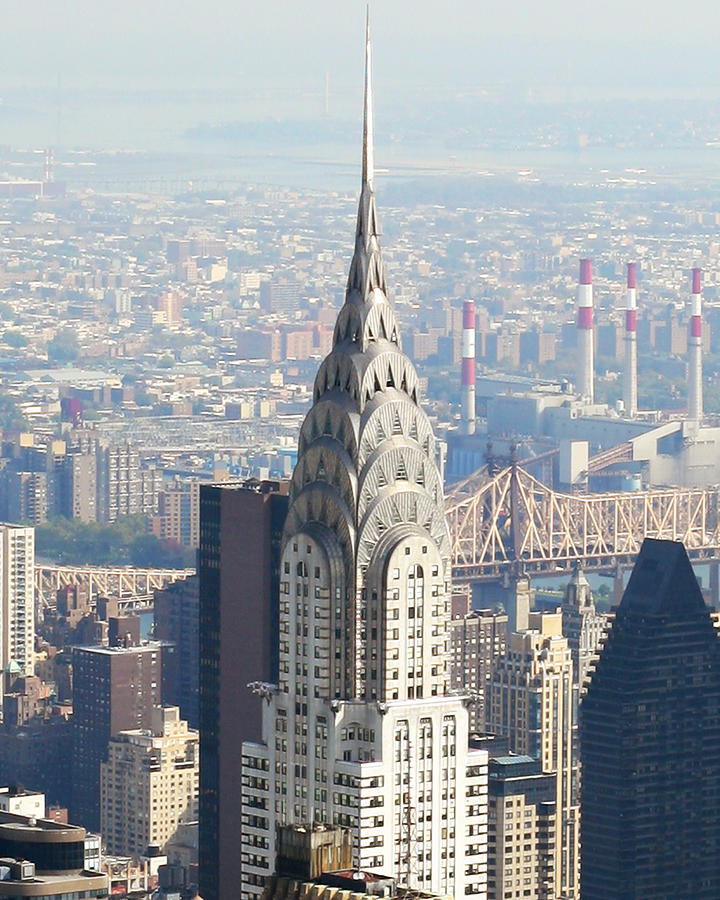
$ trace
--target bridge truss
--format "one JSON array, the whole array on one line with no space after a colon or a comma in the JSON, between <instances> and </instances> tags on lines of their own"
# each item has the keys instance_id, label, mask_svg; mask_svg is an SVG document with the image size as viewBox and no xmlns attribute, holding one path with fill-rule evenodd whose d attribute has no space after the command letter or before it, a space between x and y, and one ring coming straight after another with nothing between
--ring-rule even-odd
<instances>
[{"instance_id":1,"label":"bridge truss","mask_svg":"<svg viewBox=\"0 0 720 900\"><path fill-rule=\"evenodd\" d=\"M55 609L58 590L73 585L77 585L88 592L89 599L93 600L100 596L115 597L120 599L120 609L128 609L137 605L133 600L144 599L145 606L155 590L162 589L177 580L196 574L194 569L148 569L124 567L113 568L48 565L35 564L35 587L36 607L47 609Z\"/></svg>"},{"instance_id":2,"label":"bridge truss","mask_svg":"<svg viewBox=\"0 0 720 900\"><path fill-rule=\"evenodd\" d=\"M693 560L712 560L720 557L720 488L667 488L644 491L594 494L565 494L554 491L536 479L518 465L510 465L478 487L478 479L469 479L447 497L446 510L451 536L453 572L456 581L488 581L523 572L529 575L548 574L564 570L579 562L587 569L609 571L632 564L645 537L682 541Z\"/></svg>"}]
</instances>

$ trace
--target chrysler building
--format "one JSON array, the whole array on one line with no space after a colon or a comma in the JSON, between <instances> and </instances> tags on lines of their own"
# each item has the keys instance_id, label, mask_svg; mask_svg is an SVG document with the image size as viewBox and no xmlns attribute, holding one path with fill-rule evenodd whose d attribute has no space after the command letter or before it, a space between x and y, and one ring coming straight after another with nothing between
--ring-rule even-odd
<instances>
[{"instance_id":1,"label":"chrysler building","mask_svg":"<svg viewBox=\"0 0 720 900\"><path fill-rule=\"evenodd\" d=\"M317 371L312 406L301 428L280 565L279 630L279 684L256 686L263 704L263 742L242 745L243 811L241 829L243 861L243 897L260 896L265 877L274 873L277 825L329 824L352 830L356 868L393 875L410 887L462 897L487 896L487 752L468 748L468 698L448 694L449 609L451 590L450 545L432 427L420 404L418 375L402 349L396 316L387 295L374 186L373 117L369 32L366 41L362 179L354 249L344 302L335 327L332 351Z\"/></svg>"}]
</instances>

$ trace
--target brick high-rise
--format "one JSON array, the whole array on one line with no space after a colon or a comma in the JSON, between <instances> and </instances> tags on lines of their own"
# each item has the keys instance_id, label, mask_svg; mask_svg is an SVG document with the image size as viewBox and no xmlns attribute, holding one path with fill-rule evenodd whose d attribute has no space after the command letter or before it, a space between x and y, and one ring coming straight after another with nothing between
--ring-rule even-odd
<instances>
[{"instance_id":1,"label":"brick high-rise","mask_svg":"<svg viewBox=\"0 0 720 900\"><path fill-rule=\"evenodd\" d=\"M241 856L239 840L242 794L239 748L243 741L260 738L262 709L246 686L253 681L276 681L278 676L278 625L280 542L288 505L287 484L253 481L243 484L202 485L200 492L200 540L198 563L200 606L200 688L199 711L201 758L199 818L200 824L200 891L205 900L236 900L240 878Z\"/></svg>"},{"instance_id":2,"label":"brick high-rise","mask_svg":"<svg viewBox=\"0 0 720 900\"><path fill-rule=\"evenodd\" d=\"M110 738L122 730L151 727L153 707L162 704L163 645L156 642L128 647L76 647L73 651L73 748L72 771L73 789L72 818L93 831L100 828L100 765L106 760Z\"/></svg>"}]
</instances>

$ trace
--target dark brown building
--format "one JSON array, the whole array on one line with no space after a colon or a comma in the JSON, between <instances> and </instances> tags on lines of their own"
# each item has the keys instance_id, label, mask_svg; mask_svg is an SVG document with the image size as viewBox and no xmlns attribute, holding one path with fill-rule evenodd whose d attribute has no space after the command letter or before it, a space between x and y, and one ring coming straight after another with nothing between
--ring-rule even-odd
<instances>
[{"instance_id":1,"label":"dark brown building","mask_svg":"<svg viewBox=\"0 0 720 900\"><path fill-rule=\"evenodd\" d=\"M73 652L73 691L72 818L90 830L100 830L100 763L106 760L109 739L123 729L150 728L153 706L162 704L163 670L163 650L169 657L171 649L158 642L150 642L137 646L101 647L74 647Z\"/></svg>"},{"instance_id":2,"label":"dark brown building","mask_svg":"<svg viewBox=\"0 0 720 900\"><path fill-rule=\"evenodd\" d=\"M197 575L186 579L181 579L161 590L156 591L154 597L154 631L156 639L175 644L174 670L170 679L175 691L164 696L164 703L179 706L182 718L194 729L199 729L199 587Z\"/></svg>"},{"instance_id":3,"label":"dark brown building","mask_svg":"<svg viewBox=\"0 0 720 900\"><path fill-rule=\"evenodd\" d=\"M200 743L201 747L199 856L200 862L200 891L205 900L235 900L241 880L241 854L240 850L241 792L240 749L243 741L261 740L261 705L246 687L251 682L277 682L278 658L279 555L282 531L288 507L287 484L253 481L244 483L200 486L200 542L198 560L200 607Z\"/></svg>"}]
</instances>

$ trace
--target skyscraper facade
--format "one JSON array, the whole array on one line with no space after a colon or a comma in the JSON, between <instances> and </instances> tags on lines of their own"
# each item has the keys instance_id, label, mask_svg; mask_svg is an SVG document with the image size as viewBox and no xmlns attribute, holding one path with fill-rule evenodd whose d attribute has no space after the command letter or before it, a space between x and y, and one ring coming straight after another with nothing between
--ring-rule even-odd
<instances>
[{"instance_id":1,"label":"skyscraper facade","mask_svg":"<svg viewBox=\"0 0 720 900\"><path fill-rule=\"evenodd\" d=\"M543 773L553 774L555 779L556 841L554 884L557 898L578 898L579 845L577 795L578 784L576 689L573 682L571 651L563 635L561 613L529 613L529 628L525 633L511 633L506 653L496 660L490 681L486 706L488 731L507 739L512 753L526 755L539 761Z\"/></svg>"},{"instance_id":2,"label":"skyscraper facade","mask_svg":"<svg viewBox=\"0 0 720 900\"><path fill-rule=\"evenodd\" d=\"M555 779L553 775L543 773L539 760L521 754L491 758L489 765L488 885L488 900L514 900L519 897L534 900L553 900L557 895L555 884L556 869L555 860L557 848Z\"/></svg>"},{"instance_id":3,"label":"skyscraper facade","mask_svg":"<svg viewBox=\"0 0 720 900\"><path fill-rule=\"evenodd\" d=\"M198 734L187 726L176 705L153 708L150 728L122 730L109 741L107 760L101 764L101 831L107 852L116 855L145 855L150 847L162 853L182 823L197 821L197 807L199 768Z\"/></svg>"},{"instance_id":4,"label":"skyscraper facade","mask_svg":"<svg viewBox=\"0 0 720 900\"><path fill-rule=\"evenodd\" d=\"M151 727L153 707L162 704L162 688L163 644L152 642L140 646L120 647L74 647L73 652L73 713L72 720L73 740L72 769L73 793L73 818L92 830L100 828L100 766L107 758L109 739L122 730Z\"/></svg>"},{"instance_id":5,"label":"skyscraper facade","mask_svg":"<svg viewBox=\"0 0 720 900\"><path fill-rule=\"evenodd\" d=\"M720 897L720 642L682 543L645 539L581 708L582 802L582 900L669 900L680 897L701 900Z\"/></svg>"},{"instance_id":6,"label":"skyscraper facade","mask_svg":"<svg viewBox=\"0 0 720 900\"><path fill-rule=\"evenodd\" d=\"M562 609L562 631L568 641L572 657L574 678L582 693L586 685L592 663L597 659L602 638L608 625L609 616L596 610L589 582L580 568L576 568L566 588Z\"/></svg>"},{"instance_id":7,"label":"skyscraper facade","mask_svg":"<svg viewBox=\"0 0 720 900\"><path fill-rule=\"evenodd\" d=\"M453 618L450 623L450 685L453 690L472 693L473 699L469 710L471 731L483 731L485 726L485 701L488 682L494 661L506 651L508 618L505 613L484 609L471 611L461 617Z\"/></svg>"},{"instance_id":8,"label":"skyscraper facade","mask_svg":"<svg viewBox=\"0 0 720 900\"><path fill-rule=\"evenodd\" d=\"M238 752L244 740L258 740L262 732L262 710L247 686L251 681L276 682L278 673L278 613L280 573L280 542L288 506L287 483L250 481L246 483L203 485L200 492L200 540L198 558L199 604L199 711L201 759L199 818L200 822L200 889L204 900L235 900L241 880L241 857L238 846L238 827L241 817L242 789Z\"/></svg>"},{"instance_id":9,"label":"skyscraper facade","mask_svg":"<svg viewBox=\"0 0 720 900\"><path fill-rule=\"evenodd\" d=\"M468 713L464 699L447 693L451 583L450 546L432 428L420 405L417 373L402 349L394 311L387 297L374 188L370 38L366 58L363 171L354 252L343 306L336 323L332 350L316 375L313 405L300 430L298 461L293 474L281 556L278 682L256 686L263 699L263 739L243 744L243 897L259 896L276 860L276 827L314 821L352 828L356 866L395 874L411 887L457 896L485 896L487 876L487 751L468 749Z\"/></svg>"}]
</instances>

